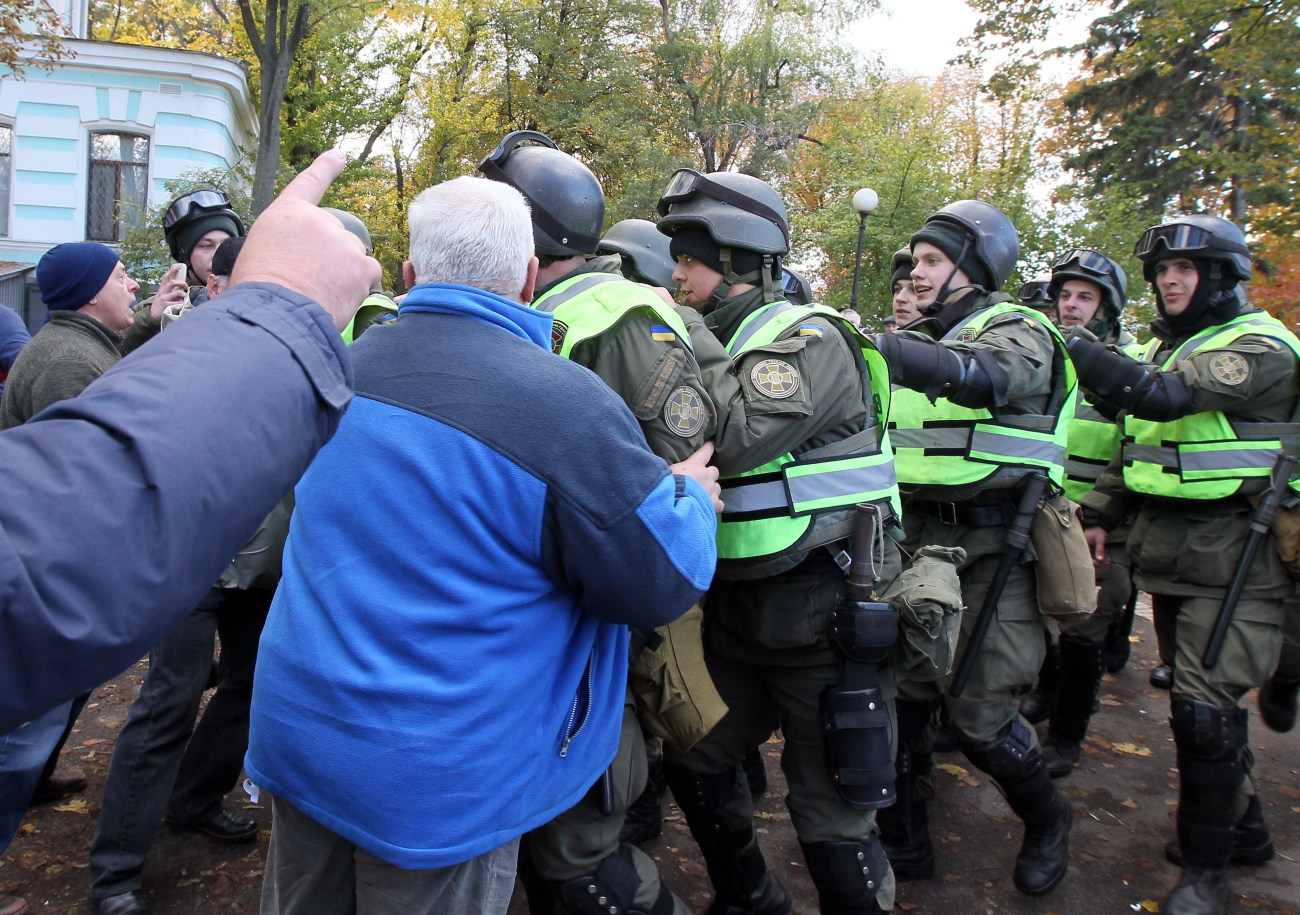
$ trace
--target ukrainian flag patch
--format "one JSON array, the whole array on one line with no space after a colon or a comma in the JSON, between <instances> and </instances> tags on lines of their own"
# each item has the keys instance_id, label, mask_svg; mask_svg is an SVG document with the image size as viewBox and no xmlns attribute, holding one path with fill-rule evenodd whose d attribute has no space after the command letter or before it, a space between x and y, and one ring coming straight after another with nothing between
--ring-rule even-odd
<instances>
[{"instance_id":1,"label":"ukrainian flag patch","mask_svg":"<svg viewBox=\"0 0 1300 915\"><path fill-rule=\"evenodd\" d=\"M652 339L656 341L667 342L671 342L677 340L677 335L669 326L658 324L652 324L650 327Z\"/></svg>"},{"instance_id":2,"label":"ukrainian flag patch","mask_svg":"<svg viewBox=\"0 0 1300 915\"><path fill-rule=\"evenodd\" d=\"M822 336L824 332L823 329L814 325L806 324L800 324L798 330L798 335L803 336Z\"/></svg>"}]
</instances>

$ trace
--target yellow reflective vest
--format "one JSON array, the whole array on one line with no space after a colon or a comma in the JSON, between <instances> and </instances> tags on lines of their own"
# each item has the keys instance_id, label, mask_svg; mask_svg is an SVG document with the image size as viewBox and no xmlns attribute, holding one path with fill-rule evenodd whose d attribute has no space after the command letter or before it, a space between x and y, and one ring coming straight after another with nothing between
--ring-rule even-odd
<instances>
[{"instance_id":1,"label":"yellow reflective vest","mask_svg":"<svg viewBox=\"0 0 1300 915\"><path fill-rule=\"evenodd\" d=\"M1067 431L1067 451L1064 467L1064 487L1067 497L1077 503L1094 488L1098 479L1119 450L1121 442L1121 429L1118 421L1101 415L1080 390L1076 405L1075 416ZM1119 350L1134 359L1142 359L1144 347L1132 338L1118 344Z\"/></svg>"},{"instance_id":2,"label":"yellow reflective vest","mask_svg":"<svg viewBox=\"0 0 1300 915\"><path fill-rule=\"evenodd\" d=\"M904 484L935 486L961 486L979 483L1003 468L1021 469L1025 473L1043 470L1056 485L1062 485L1068 430L1075 413L1077 379L1060 332L1037 311L1007 301L977 310L960 326L949 332L943 339L973 339L991 320L1007 313L1017 313L1049 330L1063 360L1065 390L1056 398L1063 405L1057 415L994 415L989 409L961 407L942 397L932 404L924 393L901 387L894 391L889 426L899 481Z\"/></svg>"},{"instance_id":3,"label":"yellow reflective vest","mask_svg":"<svg viewBox=\"0 0 1300 915\"><path fill-rule=\"evenodd\" d=\"M755 311L743 321L726 347L735 362L748 352L801 332L801 324L814 314L828 318L858 347L863 357L862 388L869 424L866 429L850 437L794 456L788 453L755 469L721 479L724 505L717 537L719 559L771 558L828 544L851 534L854 507L861 502L879 504L886 518L899 512L897 483L885 422L889 407L888 365L872 343L835 311L821 305L797 306L780 302Z\"/></svg>"},{"instance_id":4,"label":"yellow reflective vest","mask_svg":"<svg viewBox=\"0 0 1300 915\"><path fill-rule=\"evenodd\" d=\"M1236 494L1247 480L1268 477L1285 439L1294 448L1300 433L1295 415L1288 423L1243 422L1231 419L1220 411L1205 411L1162 423L1129 416L1124 417L1123 476L1126 487L1134 492L1170 498L1205 500L1222 499ZM1261 312L1250 312L1196 334L1169 353L1159 365L1165 371L1198 352L1225 348L1244 335L1264 336L1286 346L1300 358L1300 340L1274 317ZM1148 354L1155 352L1157 340L1147 349Z\"/></svg>"},{"instance_id":5,"label":"yellow reflective vest","mask_svg":"<svg viewBox=\"0 0 1300 915\"><path fill-rule=\"evenodd\" d=\"M632 310L642 310L650 313L652 333L674 334L689 350L690 346L689 332L679 315L656 293L619 275L607 273L582 273L562 280L535 301L534 306L553 315L553 348L557 354L567 358L579 343L601 335L619 323Z\"/></svg>"}]
</instances>

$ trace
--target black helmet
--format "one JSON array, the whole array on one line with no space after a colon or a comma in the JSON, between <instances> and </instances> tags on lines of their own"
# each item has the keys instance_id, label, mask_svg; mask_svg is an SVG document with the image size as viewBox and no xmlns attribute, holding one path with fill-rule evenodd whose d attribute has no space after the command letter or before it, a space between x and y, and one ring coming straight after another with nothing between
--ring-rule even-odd
<instances>
[{"instance_id":1,"label":"black helmet","mask_svg":"<svg viewBox=\"0 0 1300 915\"><path fill-rule=\"evenodd\" d=\"M561 151L549 137L537 131L522 130L509 133L491 154L479 163L478 170L487 178L510 185L524 195L530 205L536 254L566 257L594 254L597 249L604 220L605 204L599 181L591 171L574 157ZM526 140L540 145L520 146Z\"/></svg>"},{"instance_id":2,"label":"black helmet","mask_svg":"<svg viewBox=\"0 0 1300 915\"><path fill-rule=\"evenodd\" d=\"M684 226L704 229L718 246L737 248L765 255L781 256L789 251L789 225L784 203L772 187L760 179L739 173L719 172L703 175L692 169L680 169L673 176L657 204L658 213L663 217L658 224L659 231L671 236Z\"/></svg>"},{"instance_id":3,"label":"black helmet","mask_svg":"<svg viewBox=\"0 0 1300 915\"><path fill-rule=\"evenodd\" d=\"M340 222L346 230L361 240L365 248L365 252L367 256L373 255L373 245L368 228L360 218L346 211L326 206L323 211L334 215Z\"/></svg>"},{"instance_id":4,"label":"black helmet","mask_svg":"<svg viewBox=\"0 0 1300 915\"><path fill-rule=\"evenodd\" d=\"M1017 293L1018 302L1022 305L1039 310L1043 310L1052 306L1056 298L1049 290L1050 280L1037 279L1023 283Z\"/></svg>"},{"instance_id":5,"label":"black helmet","mask_svg":"<svg viewBox=\"0 0 1300 915\"><path fill-rule=\"evenodd\" d=\"M1177 218L1146 230L1134 248L1134 255L1143 262L1143 277L1149 282L1154 282L1156 264L1160 260L1180 256L1218 261L1226 265L1231 276L1240 283L1249 280L1252 274L1252 263L1245 237L1241 229L1226 219L1208 215L1190 215Z\"/></svg>"},{"instance_id":6,"label":"black helmet","mask_svg":"<svg viewBox=\"0 0 1300 915\"><path fill-rule=\"evenodd\" d=\"M235 211L227 194L218 189L202 188L179 196L172 201L165 210L162 223L166 241L173 260L187 263L190 252L197 241L208 232L216 230L226 231L232 236L243 236L245 232L244 224Z\"/></svg>"},{"instance_id":7,"label":"black helmet","mask_svg":"<svg viewBox=\"0 0 1300 915\"><path fill-rule=\"evenodd\" d=\"M1053 265L1051 273L1050 295L1053 301L1058 297L1065 282L1071 279L1089 281L1102 290L1102 304L1106 310L1106 317L1109 322L1117 322L1126 304L1127 279L1125 272L1117 262L1092 249L1077 248L1069 251L1058 259Z\"/></svg>"},{"instance_id":8,"label":"black helmet","mask_svg":"<svg viewBox=\"0 0 1300 915\"><path fill-rule=\"evenodd\" d=\"M933 224L952 226L960 229L966 237L964 249L985 272L990 283L989 292L1000 288L1010 276L1019 257L1020 248L1018 234L1008 217L995 207L983 201L969 199L956 201L942 208L927 219L921 231L912 237L912 246L922 240L927 228ZM959 256L951 259L960 267L967 256Z\"/></svg>"},{"instance_id":9,"label":"black helmet","mask_svg":"<svg viewBox=\"0 0 1300 915\"><path fill-rule=\"evenodd\" d=\"M630 279L671 290L677 286L672 278L675 268L675 263L669 250L670 244L668 237L657 230L654 223L643 219L625 219L612 226L599 243L597 251L603 254L617 254L622 257L624 274Z\"/></svg>"},{"instance_id":10,"label":"black helmet","mask_svg":"<svg viewBox=\"0 0 1300 915\"><path fill-rule=\"evenodd\" d=\"M786 299L796 305L807 306L813 304L813 294L811 285L807 279L800 274L787 268L783 268L783 293Z\"/></svg>"}]
</instances>

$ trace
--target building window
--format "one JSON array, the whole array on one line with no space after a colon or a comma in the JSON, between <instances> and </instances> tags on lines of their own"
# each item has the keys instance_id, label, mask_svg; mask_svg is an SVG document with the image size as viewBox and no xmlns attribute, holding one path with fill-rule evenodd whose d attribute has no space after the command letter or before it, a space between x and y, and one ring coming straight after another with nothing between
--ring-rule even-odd
<instances>
[{"instance_id":1,"label":"building window","mask_svg":"<svg viewBox=\"0 0 1300 915\"><path fill-rule=\"evenodd\" d=\"M89 164L87 238L92 241L117 242L121 240L123 231L137 223L144 213L146 203L149 145L148 137L122 133L101 132L90 134L90 159Z\"/></svg>"},{"instance_id":2,"label":"building window","mask_svg":"<svg viewBox=\"0 0 1300 915\"><path fill-rule=\"evenodd\" d=\"M5 236L9 234L8 220L13 136L12 127L0 123L0 236Z\"/></svg>"}]
</instances>

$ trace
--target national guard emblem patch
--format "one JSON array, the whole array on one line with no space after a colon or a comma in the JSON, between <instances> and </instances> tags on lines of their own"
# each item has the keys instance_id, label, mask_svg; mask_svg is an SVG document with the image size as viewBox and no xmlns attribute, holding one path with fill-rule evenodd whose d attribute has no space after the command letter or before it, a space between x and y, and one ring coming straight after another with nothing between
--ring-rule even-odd
<instances>
[{"instance_id":1,"label":"national guard emblem patch","mask_svg":"<svg viewBox=\"0 0 1300 915\"><path fill-rule=\"evenodd\" d=\"M972 328L964 328L956 335L955 340L959 342L971 342L977 337L977 331Z\"/></svg>"},{"instance_id":2,"label":"national guard emblem patch","mask_svg":"<svg viewBox=\"0 0 1300 915\"><path fill-rule=\"evenodd\" d=\"M565 323L559 320L554 320L552 326L551 340L553 352L559 354L561 350L564 339L567 333L568 327Z\"/></svg>"},{"instance_id":3,"label":"national guard emblem patch","mask_svg":"<svg viewBox=\"0 0 1300 915\"><path fill-rule=\"evenodd\" d=\"M663 417L670 431L684 438L689 438L699 433L704 426L708 417L708 410L700 394L689 386L679 386L670 394L663 411Z\"/></svg>"},{"instance_id":4,"label":"national guard emblem patch","mask_svg":"<svg viewBox=\"0 0 1300 915\"><path fill-rule=\"evenodd\" d=\"M1245 359L1237 353L1229 352L1224 352L1215 355L1210 361L1210 369L1213 376L1222 383L1233 386L1241 384L1249 377L1249 366Z\"/></svg>"},{"instance_id":5,"label":"national guard emblem patch","mask_svg":"<svg viewBox=\"0 0 1300 915\"><path fill-rule=\"evenodd\" d=\"M774 399L785 399L796 393L800 386L801 379L796 369L787 362L777 359L766 359L759 362L751 369L750 378L754 386L763 394Z\"/></svg>"}]
</instances>

